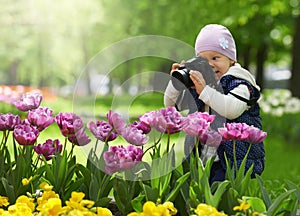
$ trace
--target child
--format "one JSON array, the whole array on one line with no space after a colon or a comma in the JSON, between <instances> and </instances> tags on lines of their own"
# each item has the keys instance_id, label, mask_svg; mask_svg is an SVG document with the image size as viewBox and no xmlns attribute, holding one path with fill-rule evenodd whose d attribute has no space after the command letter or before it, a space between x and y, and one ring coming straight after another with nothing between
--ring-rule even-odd
<instances>
[{"instance_id":1,"label":"child","mask_svg":"<svg viewBox=\"0 0 300 216\"><path fill-rule=\"evenodd\" d=\"M190 78L195 85L187 90L191 96L187 103L190 113L197 111L208 111L212 114L216 115L216 119L224 118L224 123L242 122L256 127L262 129L259 104L256 102L260 95L260 88L256 83L254 77L237 63L235 42L230 32L226 27L216 24L210 24L201 29L196 39L195 46L196 55L207 59L214 72L221 91L207 85L202 75L199 71L190 71ZM211 170L210 183L225 180L226 166L224 155L224 151L232 163L233 157L232 141L226 141L220 145L217 149L202 149L202 158L204 153L209 154L204 156L207 157L217 154ZM246 162L246 170L248 170L252 164L254 164L252 177L263 172L265 154L263 142L252 146ZM182 93L176 90L170 81L165 91L164 102L165 106L175 106L178 99ZM238 165L240 165L249 147L249 143L242 141L238 141L237 144L236 156ZM185 147L190 151L195 138L186 136ZM181 64L173 63L170 74L185 62ZM214 128L222 127L225 125L218 125Z\"/></svg>"}]
</instances>

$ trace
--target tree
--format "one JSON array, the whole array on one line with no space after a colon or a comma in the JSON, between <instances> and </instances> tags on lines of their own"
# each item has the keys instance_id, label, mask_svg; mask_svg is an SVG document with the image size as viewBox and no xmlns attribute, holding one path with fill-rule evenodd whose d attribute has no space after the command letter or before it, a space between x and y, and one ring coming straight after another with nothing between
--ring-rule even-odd
<instances>
[{"instance_id":1,"label":"tree","mask_svg":"<svg viewBox=\"0 0 300 216\"><path fill-rule=\"evenodd\" d=\"M300 87L299 83L300 77L300 57L299 52L300 54L300 39L299 41L300 35L300 15L298 15L296 19L295 30L294 36L293 39L292 59L292 73L291 86L291 90L293 95L300 98Z\"/></svg>"}]
</instances>

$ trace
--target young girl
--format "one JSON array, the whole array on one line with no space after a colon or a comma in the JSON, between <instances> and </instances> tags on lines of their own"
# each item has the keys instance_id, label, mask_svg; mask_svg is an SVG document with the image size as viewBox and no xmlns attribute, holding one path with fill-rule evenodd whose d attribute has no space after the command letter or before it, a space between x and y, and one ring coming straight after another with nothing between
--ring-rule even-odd
<instances>
[{"instance_id":1,"label":"young girl","mask_svg":"<svg viewBox=\"0 0 300 216\"><path fill-rule=\"evenodd\" d=\"M191 95L188 104L189 112L202 111L207 111L212 114L216 115L216 119L224 119L224 123L241 122L261 129L261 124L260 109L257 100L260 96L260 88L256 83L254 77L237 63L235 42L230 32L226 27L216 24L210 24L201 29L197 37L195 44L195 51L197 56L205 57L212 68L219 85L219 90L207 85L202 75L199 71L190 71L190 78L195 85L187 90L190 94L185 95ZM202 149L202 156L206 152L205 158L217 154L211 170L210 182L225 180L226 166L224 155L224 151L231 162L233 162L233 156L232 141L227 141L220 145L216 150L211 147L204 146L209 149ZM252 177L263 172L265 155L263 142L252 146L246 162L246 171L254 164ZM175 89L170 80L165 92L164 101L165 106L175 106L179 96L181 95L179 91ZM241 140L236 143L237 148L236 152L237 162L240 166L250 144ZM185 143L186 153L191 151L192 146L194 146L194 138L187 136ZM181 64L177 63L173 64L170 74L185 62ZM222 127L225 125L216 125L215 127Z\"/></svg>"}]
</instances>

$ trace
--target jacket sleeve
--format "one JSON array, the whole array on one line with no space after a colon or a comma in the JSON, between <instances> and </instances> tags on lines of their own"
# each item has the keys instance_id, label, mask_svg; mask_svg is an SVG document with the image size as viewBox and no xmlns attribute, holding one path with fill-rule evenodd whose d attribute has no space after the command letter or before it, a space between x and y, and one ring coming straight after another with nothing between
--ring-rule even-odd
<instances>
[{"instance_id":1,"label":"jacket sleeve","mask_svg":"<svg viewBox=\"0 0 300 216\"><path fill-rule=\"evenodd\" d=\"M176 90L173 85L171 81L170 80L165 91L164 96L164 104L166 107L171 106L175 106L178 96L180 95L180 91Z\"/></svg>"},{"instance_id":2,"label":"jacket sleeve","mask_svg":"<svg viewBox=\"0 0 300 216\"><path fill-rule=\"evenodd\" d=\"M234 119L240 116L244 111L248 109L248 107L246 103L229 94L227 95L223 94L212 88L208 86L206 86L203 90L199 97L203 102L209 106L219 114L224 117L228 119ZM247 99L251 98L250 97L250 93L247 86L243 84L242 84L230 91L238 95Z\"/></svg>"}]
</instances>

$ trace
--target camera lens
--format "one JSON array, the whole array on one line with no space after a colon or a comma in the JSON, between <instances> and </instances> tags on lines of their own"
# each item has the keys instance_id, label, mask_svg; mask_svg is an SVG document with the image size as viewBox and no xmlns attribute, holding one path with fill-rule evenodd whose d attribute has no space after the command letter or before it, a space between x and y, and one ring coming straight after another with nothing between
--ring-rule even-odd
<instances>
[{"instance_id":1,"label":"camera lens","mask_svg":"<svg viewBox=\"0 0 300 216\"><path fill-rule=\"evenodd\" d=\"M192 81L189 76L189 72L190 70L186 68L180 68L182 69L177 70L172 73L172 83L175 88L180 91L181 90L186 89L184 88L189 88L194 85Z\"/></svg>"}]
</instances>

